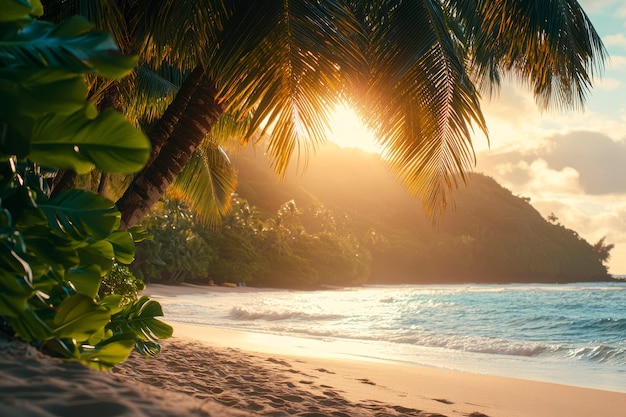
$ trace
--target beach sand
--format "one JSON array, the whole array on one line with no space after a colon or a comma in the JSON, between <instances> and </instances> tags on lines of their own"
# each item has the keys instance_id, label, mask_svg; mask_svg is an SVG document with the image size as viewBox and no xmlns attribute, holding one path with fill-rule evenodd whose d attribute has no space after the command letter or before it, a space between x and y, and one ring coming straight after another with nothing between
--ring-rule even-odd
<instances>
[{"instance_id":1,"label":"beach sand","mask_svg":"<svg viewBox=\"0 0 626 417\"><path fill-rule=\"evenodd\" d=\"M538 382L471 374L335 354L320 350L310 350L306 340L292 338L270 337L265 335L175 324L175 337L163 343L163 352L153 359L134 356L111 372L96 372L75 363L66 363L43 356L32 348L20 343L0 340L0 417L23 417L202 416L347 416L550 417L623 417L626 413L626 394ZM187 287L161 289L151 285L147 293L170 296L196 289Z\"/></svg>"}]
</instances>

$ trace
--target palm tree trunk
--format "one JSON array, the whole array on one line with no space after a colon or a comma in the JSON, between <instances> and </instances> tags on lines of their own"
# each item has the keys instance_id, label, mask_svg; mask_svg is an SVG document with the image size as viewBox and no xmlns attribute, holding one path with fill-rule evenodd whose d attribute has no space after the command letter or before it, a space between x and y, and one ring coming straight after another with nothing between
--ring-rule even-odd
<instances>
[{"instance_id":1,"label":"palm tree trunk","mask_svg":"<svg viewBox=\"0 0 626 417\"><path fill-rule=\"evenodd\" d=\"M223 111L216 100L217 91L213 81L206 76L201 68L196 68L186 80L164 115L155 126L155 133L150 135L154 147L153 154L150 161L135 178L124 194L117 202L117 206L122 214L121 229L127 229L135 225L159 199L181 171L195 150L207 135Z\"/></svg>"},{"instance_id":2,"label":"palm tree trunk","mask_svg":"<svg viewBox=\"0 0 626 417\"><path fill-rule=\"evenodd\" d=\"M108 188L109 180L109 174L105 172L101 172L97 193L105 197L107 186Z\"/></svg>"},{"instance_id":3,"label":"palm tree trunk","mask_svg":"<svg viewBox=\"0 0 626 417\"><path fill-rule=\"evenodd\" d=\"M186 109L204 75L204 68L198 65L187 77L181 86L172 102L158 121L154 125L151 129L148 136L152 146L151 155L144 169L151 165L157 157L161 150L172 134L183 113Z\"/></svg>"},{"instance_id":4,"label":"palm tree trunk","mask_svg":"<svg viewBox=\"0 0 626 417\"><path fill-rule=\"evenodd\" d=\"M55 177L51 186L51 191L50 198L54 197L58 195L65 190L73 188L77 177L77 173L71 169L65 170L60 170Z\"/></svg>"}]
</instances>

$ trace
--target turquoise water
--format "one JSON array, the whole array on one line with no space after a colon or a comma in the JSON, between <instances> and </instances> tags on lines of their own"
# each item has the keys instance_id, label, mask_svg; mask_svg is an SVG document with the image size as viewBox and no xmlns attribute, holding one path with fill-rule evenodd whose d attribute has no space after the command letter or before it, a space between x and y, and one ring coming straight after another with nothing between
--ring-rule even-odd
<instances>
[{"instance_id":1,"label":"turquoise water","mask_svg":"<svg viewBox=\"0 0 626 417\"><path fill-rule=\"evenodd\" d=\"M380 286L311 292L297 291L215 292L179 297L160 297L168 321L239 330L292 336L307 339L322 339L342 353L456 370L560 383L626 392L626 283L560 285L464 285Z\"/></svg>"}]
</instances>

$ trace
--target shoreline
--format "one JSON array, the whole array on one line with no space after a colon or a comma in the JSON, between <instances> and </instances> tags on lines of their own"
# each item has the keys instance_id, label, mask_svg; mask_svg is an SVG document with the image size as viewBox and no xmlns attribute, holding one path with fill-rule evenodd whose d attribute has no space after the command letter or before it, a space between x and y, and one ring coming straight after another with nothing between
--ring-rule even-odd
<instances>
[{"instance_id":1,"label":"shoreline","mask_svg":"<svg viewBox=\"0 0 626 417\"><path fill-rule=\"evenodd\" d=\"M196 417L295 416L320 417L521 417L621 417L626 406L626 394L554 384L480 375L381 361L312 352L305 346L275 346L258 335L213 328L175 325L175 337L163 342L163 352L154 358L145 358L135 354L112 372L97 372L76 363L70 363L44 356L26 344L0 340L0 415L39 417L65 417L79 415L94 417L171 417L185 415Z\"/></svg>"},{"instance_id":2,"label":"shoreline","mask_svg":"<svg viewBox=\"0 0 626 417\"><path fill-rule=\"evenodd\" d=\"M367 399L414 409L418 409L450 417L474 415L485 415L491 417L523 416L544 417L601 415L607 417L620 417L626 407L626 393L621 392L530 380L470 373L341 353L324 347L324 341L216 328L177 323L172 323L175 329L175 340L199 342L212 349L235 349L237 355L275 359L288 363L299 372L317 375L323 385L335 387L352 403ZM189 285L178 287L159 286L149 285L145 293L158 297L174 297L178 295L218 292L256 292L260 289L246 288L208 287ZM320 375L319 369L330 370Z\"/></svg>"},{"instance_id":3,"label":"shoreline","mask_svg":"<svg viewBox=\"0 0 626 417\"><path fill-rule=\"evenodd\" d=\"M265 338L266 335L207 327L175 324L175 340L199 342L210 348L232 350L249 357L259 357L266 361L276 360L288 364L299 374L315 375L320 384L335 388L349 401L355 403L369 400L451 417L469 416L510 417L525 416L544 417L601 415L605 417L620 417L626 407L626 393L504 377L469 373L368 358L310 350L307 346L290 344L276 345L275 340Z\"/></svg>"},{"instance_id":4,"label":"shoreline","mask_svg":"<svg viewBox=\"0 0 626 417\"><path fill-rule=\"evenodd\" d=\"M455 371L480 375L487 375L615 392L626 393L626 384L623 380L623 371L621 367L613 370L606 368L594 367L593 363L569 361L547 355L530 355L486 354L479 350L448 349L428 344L422 346L393 343L386 339L373 339L365 337L344 337L331 331L319 332L300 329L297 333L287 332L274 332L266 327L266 323L271 324L274 317L270 316L267 322L261 320L260 327L249 323L242 328L238 327L236 321L219 319L206 322L200 318L185 320L182 315L180 319L168 323L174 326L194 326L216 328L252 334L247 338L247 342L263 340L265 352L276 350L276 345L284 349L294 346L305 346L294 353L306 356L318 351L317 356L324 355L349 359L386 361L403 365ZM251 293L252 298L256 292L270 303L273 295L261 294L265 292L274 292L280 300L290 290L260 289L249 287L212 287L187 284L180 286L154 285L150 284L145 292L157 298L163 297L164 307L170 302L182 306L180 302L175 301L175 297L198 296L198 299L212 300L212 296L238 300L235 305L245 306L247 295L235 293ZM224 314L228 314L227 309L216 310L217 318ZM168 321L167 310L165 320ZM196 301L189 301L195 305Z\"/></svg>"}]
</instances>

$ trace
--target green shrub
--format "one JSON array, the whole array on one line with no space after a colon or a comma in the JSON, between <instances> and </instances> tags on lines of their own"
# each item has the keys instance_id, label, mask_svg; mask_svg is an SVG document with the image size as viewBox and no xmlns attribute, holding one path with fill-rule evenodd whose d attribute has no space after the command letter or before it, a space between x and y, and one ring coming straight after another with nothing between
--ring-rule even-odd
<instances>
[{"instance_id":1,"label":"green shrub","mask_svg":"<svg viewBox=\"0 0 626 417\"><path fill-rule=\"evenodd\" d=\"M162 315L161 305L145 297L124 306L125 294L100 295L102 280L113 267L113 262L130 263L134 255L134 240L131 232L118 230L121 217L113 202L96 194L81 190L68 190L53 198L49 197L48 176L55 171L44 167L71 169L83 174L95 168L109 172L135 172L141 168L149 156L150 146L144 134L130 125L121 115L113 111L98 112L87 100L86 73L95 73L110 78L119 78L129 72L137 62L135 58L121 56L109 35L89 33L90 24L78 16L57 25L30 17L43 13L39 0L4 0L0 13L0 322L21 338L54 355L79 361L99 369L107 369L124 360L134 348L144 354L153 354L159 351L157 340L171 336L172 328L154 318Z\"/></svg>"},{"instance_id":2,"label":"green shrub","mask_svg":"<svg viewBox=\"0 0 626 417\"><path fill-rule=\"evenodd\" d=\"M115 262L109 272L102 280L99 291L100 298L104 298L111 295L118 294L122 296L120 304L122 306L128 305L137 301L139 293L145 289L145 285L143 281L135 276L128 266Z\"/></svg>"},{"instance_id":3,"label":"green shrub","mask_svg":"<svg viewBox=\"0 0 626 417\"><path fill-rule=\"evenodd\" d=\"M180 200L171 199L164 202L161 207L153 211L142 223L152 238L137 245L137 260L132 266L133 273L148 282L159 282L171 284L187 281L200 282L209 280L207 274L210 264L216 260L217 254L195 230L200 227L195 224L193 214Z\"/></svg>"}]
</instances>

